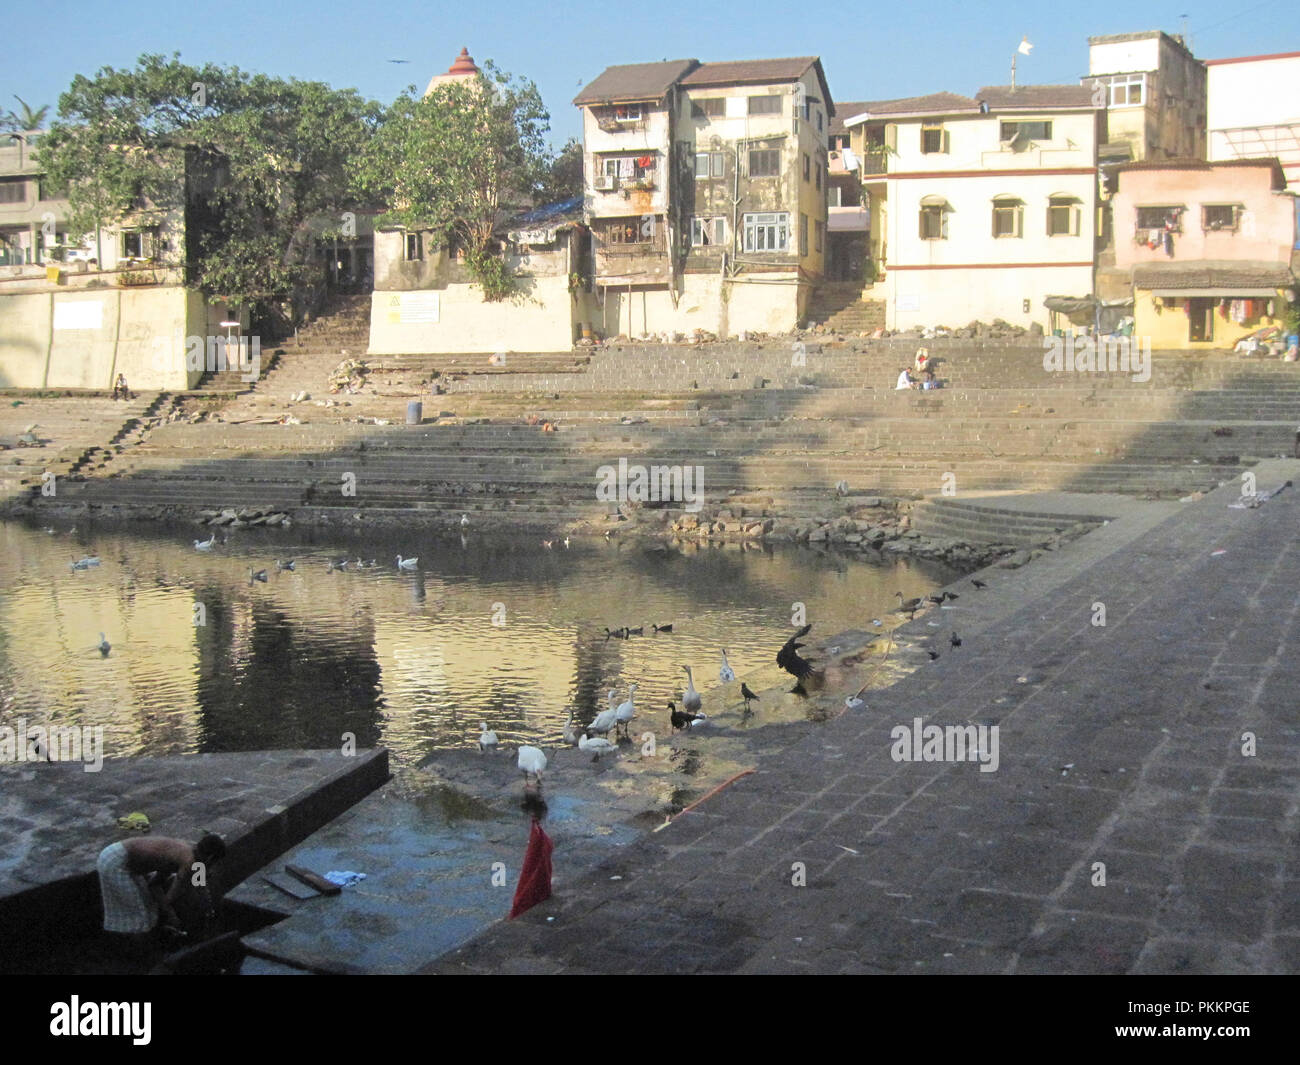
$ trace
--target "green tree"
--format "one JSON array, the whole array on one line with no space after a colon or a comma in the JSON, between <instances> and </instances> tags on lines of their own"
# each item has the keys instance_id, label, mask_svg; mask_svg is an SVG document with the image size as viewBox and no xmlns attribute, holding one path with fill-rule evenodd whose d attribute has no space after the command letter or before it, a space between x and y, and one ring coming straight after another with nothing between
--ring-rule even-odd
<instances>
[{"instance_id":1,"label":"green tree","mask_svg":"<svg viewBox=\"0 0 1300 1065\"><path fill-rule=\"evenodd\" d=\"M78 76L59 101L59 117L39 146L40 161L52 183L68 188L71 231L88 231L136 217L143 211L184 210L190 283L237 306L259 305L297 321L309 300L314 274L310 261L312 224L323 216L341 228L350 205L350 171L378 124L383 108L350 90L334 90L324 84L254 75L210 64L191 66L174 56L145 55L134 70L103 69L93 78Z\"/></svg>"},{"instance_id":2,"label":"green tree","mask_svg":"<svg viewBox=\"0 0 1300 1065\"><path fill-rule=\"evenodd\" d=\"M536 198L539 205L557 202L581 196L584 189L584 154L582 142L576 138L570 138L559 152L549 161Z\"/></svg>"},{"instance_id":3,"label":"green tree","mask_svg":"<svg viewBox=\"0 0 1300 1065\"><path fill-rule=\"evenodd\" d=\"M466 266L483 289L486 302L503 299L513 291L513 282L494 240L494 231L507 213L533 205L533 197L545 178L548 160L545 140L550 117L533 82L514 79L487 62L480 77L444 84L424 98L415 98L409 90L396 100L366 153L357 174L357 189L371 200L388 206L379 223L431 232L442 246L454 242L464 250Z\"/></svg>"}]
</instances>

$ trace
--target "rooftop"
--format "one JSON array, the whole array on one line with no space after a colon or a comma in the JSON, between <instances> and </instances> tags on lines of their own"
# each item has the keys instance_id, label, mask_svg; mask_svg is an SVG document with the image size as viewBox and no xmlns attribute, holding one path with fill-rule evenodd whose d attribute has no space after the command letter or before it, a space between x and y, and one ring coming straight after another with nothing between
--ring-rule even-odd
<instances>
[{"instance_id":1,"label":"rooftop","mask_svg":"<svg viewBox=\"0 0 1300 1065\"><path fill-rule=\"evenodd\" d=\"M1089 86L1073 85L1027 85L1018 87L1004 86L989 86L980 89L976 97L994 111L1029 109L1098 109L1092 102L1093 91Z\"/></svg>"},{"instance_id":2,"label":"rooftop","mask_svg":"<svg viewBox=\"0 0 1300 1065\"><path fill-rule=\"evenodd\" d=\"M901 117L907 115L951 114L968 112L977 114L980 110L979 100L948 92L942 92L921 96L848 105L841 105L840 111L845 117L841 126L856 124L855 119L866 120L881 117ZM849 107L861 107L863 111L853 112Z\"/></svg>"},{"instance_id":3,"label":"rooftop","mask_svg":"<svg viewBox=\"0 0 1300 1065\"><path fill-rule=\"evenodd\" d=\"M647 101L657 102L663 99L669 89L685 75L700 65L694 58L659 62L609 66L572 100L576 106Z\"/></svg>"},{"instance_id":4,"label":"rooftop","mask_svg":"<svg viewBox=\"0 0 1300 1065\"><path fill-rule=\"evenodd\" d=\"M1191 170L1209 171L1222 168L1268 168L1272 170L1273 188L1279 190L1286 187L1286 177L1281 163L1276 157L1260 157L1213 161L1194 159L1145 160L1119 164L1112 168L1112 172L1119 174L1136 171Z\"/></svg>"},{"instance_id":5,"label":"rooftop","mask_svg":"<svg viewBox=\"0 0 1300 1065\"><path fill-rule=\"evenodd\" d=\"M1296 283L1287 263L1249 260L1200 260L1135 265L1133 269L1134 286L1146 289L1215 289L1254 288L1263 289L1288 287Z\"/></svg>"}]
</instances>

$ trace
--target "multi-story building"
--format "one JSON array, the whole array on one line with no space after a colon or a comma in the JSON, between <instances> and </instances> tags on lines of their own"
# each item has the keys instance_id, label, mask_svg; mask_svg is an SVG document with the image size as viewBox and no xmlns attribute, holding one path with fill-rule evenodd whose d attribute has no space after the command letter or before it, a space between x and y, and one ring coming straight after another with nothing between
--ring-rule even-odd
<instances>
[{"instance_id":1,"label":"multi-story building","mask_svg":"<svg viewBox=\"0 0 1300 1065\"><path fill-rule=\"evenodd\" d=\"M66 239L64 223L68 206L66 200L51 193L36 159L41 130L0 133L0 267L43 263Z\"/></svg>"},{"instance_id":2,"label":"multi-story building","mask_svg":"<svg viewBox=\"0 0 1300 1065\"><path fill-rule=\"evenodd\" d=\"M985 87L973 99L948 93L868 104L864 112L844 120L870 205L870 233L877 280L867 296L886 301L886 325L894 329L1002 320L1025 327L1050 321L1043 301L1050 295L1084 297L1092 294L1097 188L1097 146L1104 137L1105 112L1092 104L1092 91L1084 86Z\"/></svg>"},{"instance_id":3,"label":"multi-story building","mask_svg":"<svg viewBox=\"0 0 1300 1065\"><path fill-rule=\"evenodd\" d=\"M1207 94L1208 158L1213 161L1249 158L1277 158L1282 165L1290 190L1300 194L1300 51L1265 55L1207 60Z\"/></svg>"},{"instance_id":4,"label":"multi-story building","mask_svg":"<svg viewBox=\"0 0 1300 1065\"><path fill-rule=\"evenodd\" d=\"M177 164L178 186L176 202L167 206L148 204L87 234L67 232L68 201L52 193L31 153L39 140L39 131L0 136L0 387L109 389L120 372L137 390L193 388L207 369L231 368L238 355L222 346L217 360L215 339L235 339L249 323L248 310L238 311L187 286L187 270L198 243L186 237L199 224L213 183L224 179L188 156Z\"/></svg>"},{"instance_id":5,"label":"multi-story building","mask_svg":"<svg viewBox=\"0 0 1300 1065\"><path fill-rule=\"evenodd\" d=\"M1296 226L1296 197L1288 192L1282 168L1276 159L1248 159L1217 162L1185 161L1131 163L1118 167L1118 188L1113 200L1116 267L1131 272L1136 336L1149 337L1152 347L1199 349L1232 347L1239 339L1258 330L1282 325L1287 300L1294 297L1295 279L1290 269Z\"/></svg>"},{"instance_id":6,"label":"multi-story building","mask_svg":"<svg viewBox=\"0 0 1300 1065\"><path fill-rule=\"evenodd\" d=\"M1206 69L1204 63L1193 56L1181 36L1156 31L1089 37L1089 74L1082 82L1094 91L1094 101L1108 110L1108 140L1098 148L1102 164L1177 158L1206 158Z\"/></svg>"},{"instance_id":7,"label":"multi-story building","mask_svg":"<svg viewBox=\"0 0 1300 1065\"><path fill-rule=\"evenodd\" d=\"M701 64L693 59L609 67L573 100L583 110L587 217L593 235L595 288L600 297L599 332L634 336L703 330L725 336L747 330L777 332L792 330L804 313L812 285L824 275L827 243L827 135L834 107L819 59L799 58Z\"/></svg>"}]
</instances>

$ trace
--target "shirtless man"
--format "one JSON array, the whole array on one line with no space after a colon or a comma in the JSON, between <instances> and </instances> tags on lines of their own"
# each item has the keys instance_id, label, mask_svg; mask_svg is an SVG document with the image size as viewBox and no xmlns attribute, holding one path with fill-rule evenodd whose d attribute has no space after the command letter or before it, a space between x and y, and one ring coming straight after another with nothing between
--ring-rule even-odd
<instances>
[{"instance_id":1,"label":"shirtless man","mask_svg":"<svg viewBox=\"0 0 1300 1065\"><path fill-rule=\"evenodd\" d=\"M153 932L158 924L160 908L169 925L180 925L173 905L183 894L195 890L193 880L200 866L205 874L225 856L225 844L218 835L208 833L194 846L183 840L164 837L149 837L120 841L104 849L99 856L97 865L105 914L104 931L140 936ZM163 880L175 873L172 885L165 895L149 885L148 877L158 872Z\"/></svg>"}]
</instances>

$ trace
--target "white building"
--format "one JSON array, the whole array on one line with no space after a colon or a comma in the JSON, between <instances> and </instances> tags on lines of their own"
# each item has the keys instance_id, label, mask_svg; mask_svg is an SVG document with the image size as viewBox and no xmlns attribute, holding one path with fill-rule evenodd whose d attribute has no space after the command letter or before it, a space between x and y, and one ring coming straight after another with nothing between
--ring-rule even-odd
<instances>
[{"instance_id":1,"label":"white building","mask_svg":"<svg viewBox=\"0 0 1300 1065\"><path fill-rule=\"evenodd\" d=\"M952 328L999 319L1026 327L1049 322L1046 297L1092 295L1097 193L1097 146L1104 133L1105 112L1094 105L1087 86L985 87L972 99L948 93L870 105L868 112L845 119L856 155L863 160L864 185L871 203L873 249L884 263L884 276L865 296L886 301L886 325L891 329L944 325Z\"/></svg>"},{"instance_id":2,"label":"white building","mask_svg":"<svg viewBox=\"0 0 1300 1065\"><path fill-rule=\"evenodd\" d=\"M1210 60L1206 61L1208 76L1208 157L1210 161L1274 157L1281 161L1289 190L1300 193L1300 51L1275 54Z\"/></svg>"}]
</instances>

